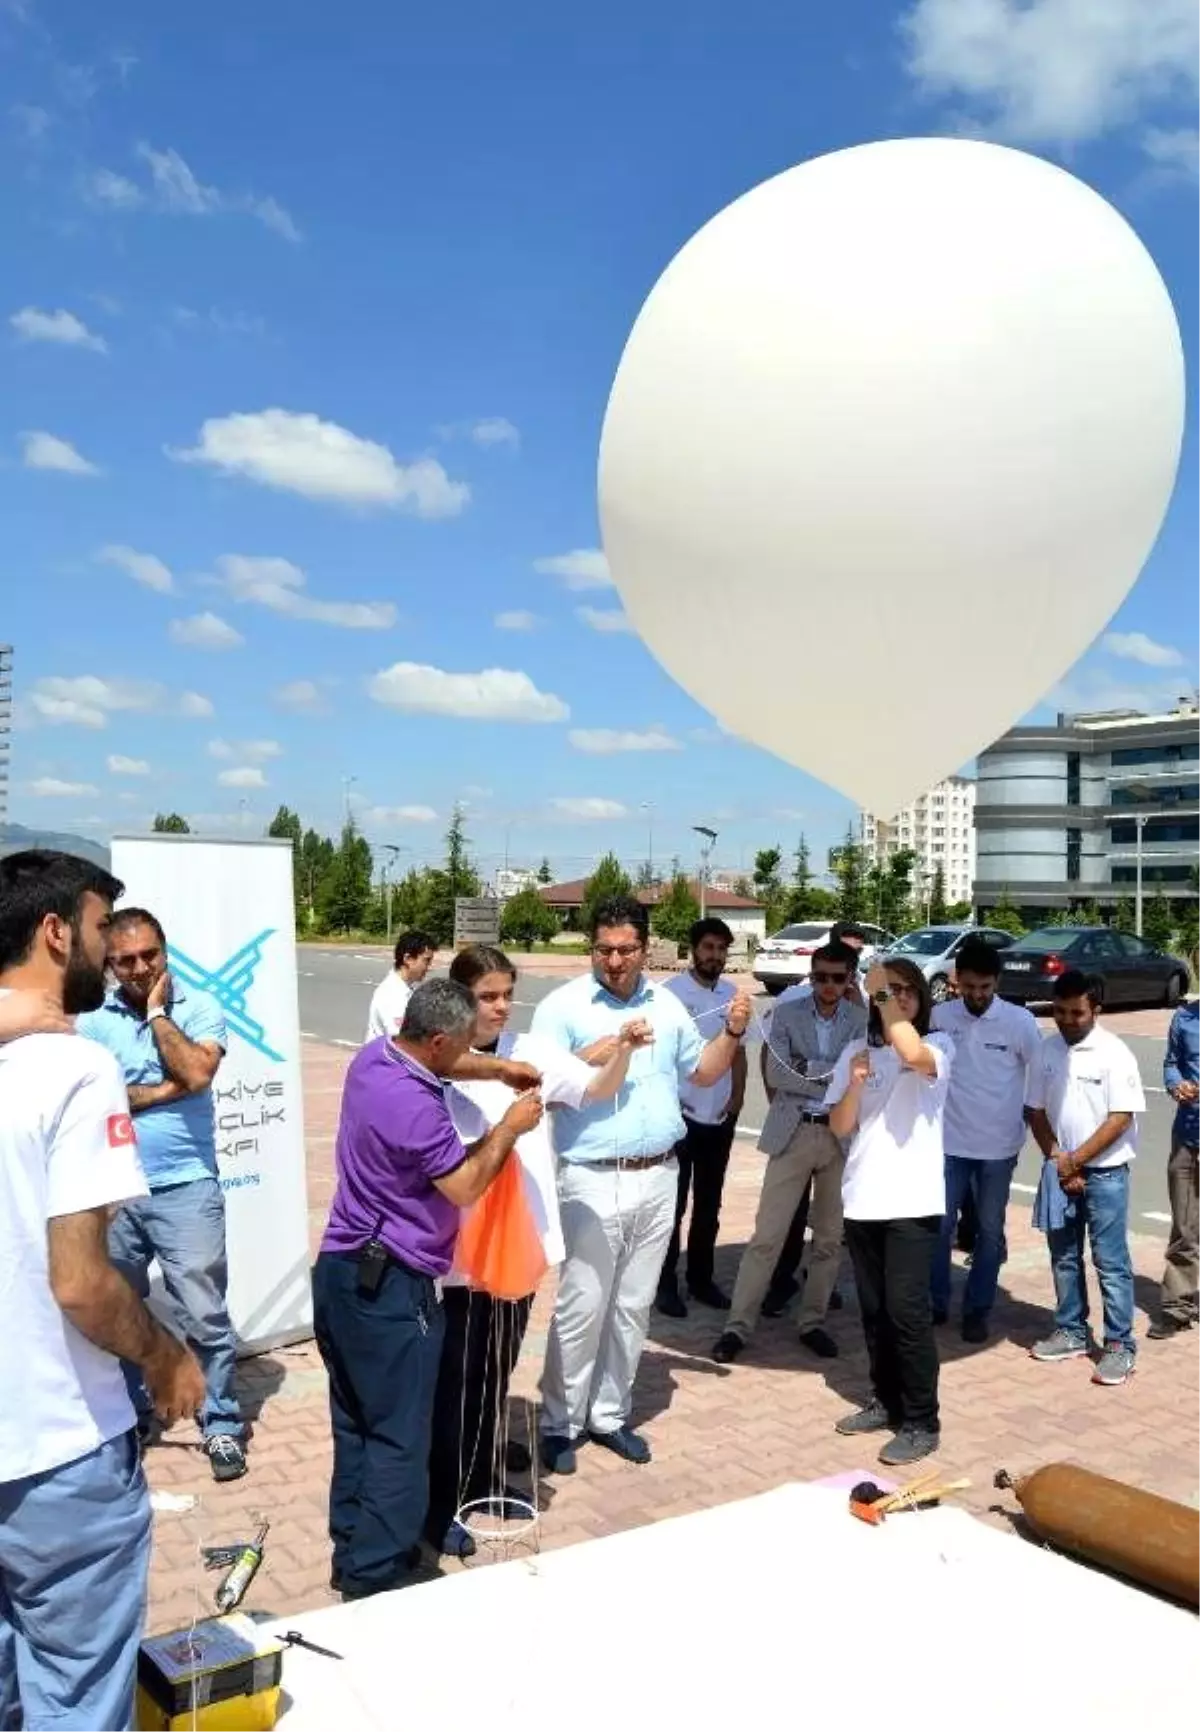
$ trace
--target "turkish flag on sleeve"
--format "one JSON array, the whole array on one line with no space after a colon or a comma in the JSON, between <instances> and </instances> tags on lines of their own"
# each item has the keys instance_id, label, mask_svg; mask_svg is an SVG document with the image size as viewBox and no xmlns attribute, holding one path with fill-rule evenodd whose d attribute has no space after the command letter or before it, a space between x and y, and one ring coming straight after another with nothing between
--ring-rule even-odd
<instances>
[{"instance_id":1,"label":"turkish flag on sleeve","mask_svg":"<svg viewBox=\"0 0 1200 1732\"><path fill-rule=\"evenodd\" d=\"M110 1147L116 1148L135 1145L137 1140L131 1116L127 1113L110 1115L107 1119L107 1140Z\"/></svg>"}]
</instances>

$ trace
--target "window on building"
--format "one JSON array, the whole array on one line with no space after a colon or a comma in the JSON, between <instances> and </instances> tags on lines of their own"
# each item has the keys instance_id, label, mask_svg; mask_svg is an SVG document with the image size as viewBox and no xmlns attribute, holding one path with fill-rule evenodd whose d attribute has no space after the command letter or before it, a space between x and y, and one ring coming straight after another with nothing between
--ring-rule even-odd
<instances>
[{"instance_id":1,"label":"window on building","mask_svg":"<svg viewBox=\"0 0 1200 1732\"><path fill-rule=\"evenodd\" d=\"M1181 782L1140 789L1119 786L1112 789L1111 804L1115 807L1152 806L1180 806L1200 803L1200 782Z\"/></svg>"},{"instance_id":2,"label":"window on building","mask_svg":"<svg viewBox=\"0 0 1200 1732\"><path fill-rule=\"evenodd\" d=\"M1200 841L1200 818L1150 818L1145 824L1143 830L1143 842L1189 842ZM1110 824L1110 841L1115 844L1136 844L1138 826L1134 822L1120 821Z\"/></svg>"},{"instance_id":3,"label":"window on building","mask_svg":"<svg viewBox=\"0 0 1200 1732\"><path fill-rule=\"evenodd\" d=\"M1073 883L1079 881L1081 868L1082 832L1075 828L1069 828L1066 832L1066 880Z\"/></svg>"},{"instance_id":4,"label":"window on building","mask_svg":"<svg viewBox=\"0 0 1200 1732\"><path fill-rule=\"evenodd\" d=\"M1190 882L1193 868L1185 864L1161 864L1144 861L1142 872L1142 884L1186 884ZM1110 882L1115 885L1135 885L1137 877L1136 864L1124 865L1114 865L1111 869Z\"/></svg>"},{"instance_id":5,"label":"window on building","mask_svg":"<svg viewBox=\"0 0 1200 1732\"><path fill-rule=\"evenodd\" d=\"M1066 801L1069 806L1078 806L1080 802L1080 754L1076 752L1067 753Z\"/></svg>"},{"instance_id":6,"label":"window on building","mask_svg":"<svg viewBox=\"0 0 1200 1732\"><path fill-rule=\"evenodd\" d=\"M1111 754L1111 762L1114 768L1160 764L1165 768L1180 762L1195 762L1200 760L1200 741L1188 741L1163 745L1116 749Z\"/></svg>"}]
</instances>

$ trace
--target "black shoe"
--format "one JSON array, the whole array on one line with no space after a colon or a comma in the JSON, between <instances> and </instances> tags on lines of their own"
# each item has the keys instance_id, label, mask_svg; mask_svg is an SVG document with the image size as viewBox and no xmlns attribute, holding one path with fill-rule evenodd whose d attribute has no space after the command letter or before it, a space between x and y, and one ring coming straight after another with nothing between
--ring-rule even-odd
<instances>
[{"instance_id":1,"label":"black shoe","mask_svg":"<svg viewBox=\"0 0 1200 1732\"><path fill-rule=\"evenodd\" d=\"M520 1474L529 1472L532 1467L532 1459L529 1449L523 1444L513 1439L507 1444L504 1454L504 1464L507 1471Z\"/></svg>"},{"instance_id":2,"label":"black shoe","mask_svg":"<svg viewBox=\"0 0 1200 1732\"><path fill-rule=\"evenodd\" d=\"M877 1400L873 1400L860 1409L845 1416L835 1424L835 1431L844 1436L856 1436L881 1431L895 1429L884 1405Z\"/></svg>"},{"instance_id":3,"label":"black shoe","mask_svg":"<svg viewBox=\"0 0 1200 1732\"><path fill-rule=\"evenodd\" d=\"M454 1519L436 1544L440 1555L456 1557L463 1560L474 1556L477 1549L475 1539L460 1521Z\"/></svg>"},{"instance_id":4,"label":"black shoe","mask_svg":"<svg viewBox=\"0 0 1200 1732\"><path fill-rule=\"evenodd\" d=\"M961 1330L963 1342L971 1344L985 1344L989 1337L988 1316L982 1312L968 1312L963 1315Z\"/></svg>"},{"instance_id":5,"label":"black shoe","mask_svg":"<svg viewBox=\"0 0 1200 1732\"><path fill-rule=\"evenodd\" d=\"M1191 1319L1182 1319L1163 1313L1151 1324L1147 1331L1147 1340L1167 1340L1192 1328Z\"/></svg>"},{"instance_id":6,"label":"black shoe","mask_svg":"<svg viewBox=\"0 0 1200 1732\"><path fill-rule=\"evenodd\" d=\"M655 1301L655 1310L661 1314L678 1319L686 1318L688 1314L686 1306L675 1285L659 1289Z\"/></svg>"},{"instance_id":7,"label":"black shoe","mask_svg":"<svg viewBox=\"0 0 1200 1732\"><path fill-rule=\"evenodd\" d=\"M800 1344L819 1357L827 1359L831 1359L838 1356L839 1350L837 1343L823 1328L815 1327L801 1333L798 1337Z\"/></svg>"},{"instance_id":8,"label":"black shoe","mask_svg":"<svg viewBox=\"0 0 1200 1732\"><path fill-rule=\"evenodd\" d=\"M731 1307L732 1301L713 1281L694 1287L689 1284L689 1297L706 1307L720 1311L728 1311Z\"/></svg>"},{"instance_id":9,"label":"black shoe","mask_svg":"<svg viewBox=\"0 0 1200 1732\"><path fill-rule=\"evenodd\" d=\"M716 1362L724 1364L731 1363L737 1359L745 1347L745 1343L740 1336L731 1331L725 1331L714 1345L712 1356Z\"/></svg>"},{"instance_id":10,"label":"black shoe","mask_svg":"<svg viewBox=\"0 0 1200 1732\"><path fill-rule=\"evenodd\" d=\"M934 1327L939 1327L945 1324L948 1320L948 1310L943 1307L935 1305L931 1307L931 1320Z\"/></svg>"},{"instance_id":11,"label":"black shoe","mask_svg":"<svg viewBox=\"0 0 1200 1732\"><path fill-rule=\"evenodd\" d=\"M348 1600L365 1598L379 1592L390 1591L405 1585L411 1578L411 1572L417 1568L421 1561L422 1549L418 1543L408 1551L400 1571L385 1583L363 1587L353 1585L347 1586L342 1576L336 1569L332 1570L329 1582L330 1590Z\"/></svg>"},{"instance_id":12,"label":"black shoe","mask_svg":"<svg viewBox=\"0 0 1200 1732\"><path fill-rule=\"evenodd\" d=\"M590 1431L589 1436L593 1442L611 1451L632 1464L641 1465L648 1464L652 1458L650 1447L641 1437L625 1425L611 1432Z\"/></svg>"},{"instance_id":13,"label":"black shoe","mask_svg":"<svg viewBox=\"0 0 1200 1732\"><path fill-rule=\"evenodd\" d=\"M244 1448L237 1438L227 1434L212 1434L204 1440L203 1451L209 1458L213 1479L219 1483L238 1479L246 1474L248 1470Z\"/></svg>"},{"instance_id":14,"label":"black shoe","mask_svg":"<svg viewBox=\"0 0 1200 1732\"><path fill-rule=\"evenodd\" d=\"M540 1441L540 1453L543 1466L547 1472L563 1475L575 1474L577 1467L576 1444L569 1438L559 1435L545 1434Z\"/></svg>"},{"instance_id":15,"label":"black shoe","mask_svg":"<svg viewBox=\"0 0 1200 1732\"><path fill-rule=\"evenodd\" d=\"M828 1309L832 1311L836 1311L844 1309L845 1301L843 1296L839 1289L835 1288L830 1296L828 1304Z\"/></svg>"},{"instance_id":16,"label":"black shoe","mask_svg":"<svg viewBox=\"0 0 1200 1732\"><path fill-rule=\"evenodd\" d=\"M800 1291L800 1283L794 1278L789 1276L777 1285L773 1283L769 1289L762 1306L762 1315L771 1318L777 1318L783 1315L792 1301Z\"/></svg>"},{"instance_id":17,"label":"black shoe","mask_svg":"<svg viewBox=\"0 0 1200 1732\"><path fill-rule=\"evenodd\" d=\"M938 1450L940 1446L939 1433L916 1427L904 1426L892 1440L881 1449L877 1458L883 1465L900 1467L912 1465Z\"/></svg>"}]
</instances>

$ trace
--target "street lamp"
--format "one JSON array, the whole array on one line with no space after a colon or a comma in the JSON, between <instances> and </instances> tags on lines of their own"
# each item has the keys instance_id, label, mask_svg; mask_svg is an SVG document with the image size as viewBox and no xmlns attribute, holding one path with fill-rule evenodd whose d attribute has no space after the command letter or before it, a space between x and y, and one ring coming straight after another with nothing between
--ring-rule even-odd
<instances>
[{"instance_id":1,"label":"street lamp","mask_svg":"<svg viewBox=\"0 0 1200 1732\"><path fill-rule=\"evenodd\" d=\"M695 825L691 827L702 839L700 851L701 865L699 888L699 903L701 920L706 917L708 875L710 858L713 845L717 839L718 833L713 829L700 825Z\"/></svg>"},{"instance_id":2,"label":"street lamp","mask_svg":"<svg viewBox=\"0 0 1200 1732\"><path fill-rule=\"evenodd\" d=\"M653 848L654 826L654 814L655 806L653 802L644 801L640 803L639 809L646 814L648 846L647 855L647 875L650 885L654 883Z\"/></svg>"},{"instance_id":3,"label":"street lamp","mask_svg":"<svg viewBox=\"0 0 1200 1732\"><path fill-rule=\"evenodd\" d=\"M352 812L351 805L351 790L358 780L357 775L350 775L342 778L344 817L344 822L347 826L351 821Z\"/></svg>"},{"instance_id":4,"label":"street lamp","mask_svg":"<svg viewBox=\"0 0 1200 1732\"><path fill-rule=\"evenodd\" d=\"M1135 814L1136 841L1135 890L1135 931L1138 937L1142 937L1143 925L1143 834L1148 818L1148 814Z\"/></svg>"},{"instance_id":5,"label":"street lamp","mask_svg":"<svg viewBox=\"0 0 1200 1732\"><path fill-rule=\"evenodd\" d=\"M401 852L411 852L411 849L403 845L382 844L381 852L390 857L383 864L382 874L385 897L386 941L390 945L392 941L393 882L389 875L389 866L394 868Z\"/></svg>"}]
</instances>

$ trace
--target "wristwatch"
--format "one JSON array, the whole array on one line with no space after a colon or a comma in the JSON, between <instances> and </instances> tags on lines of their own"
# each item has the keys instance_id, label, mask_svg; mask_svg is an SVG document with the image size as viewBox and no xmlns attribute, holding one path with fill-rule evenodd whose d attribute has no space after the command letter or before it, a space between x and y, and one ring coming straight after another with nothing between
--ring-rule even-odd
<instances>
[{"instance_id":1,"label":"wristwatch","mask_svg":"<svg viewBox=\"0 0 1200 1732\"><path fill-rule=\"evenodd\" d=\"M146 1018L147 1024L161 1017L166 1017L168 1013L164 1006L158 1006L148 1010Z\"/></svg>"},{"instance_id":2,"label":"wristwatch","mask_svg":"<svg viewBox=\"0 0 1200 1732\"><path fill-rule=\"evenodd\" d=\"M888 1002L894 995L890 988L885 987L878 990L872 995L872 999L875 1004L882 1005Z\"/></svg>"}]
</instances>

